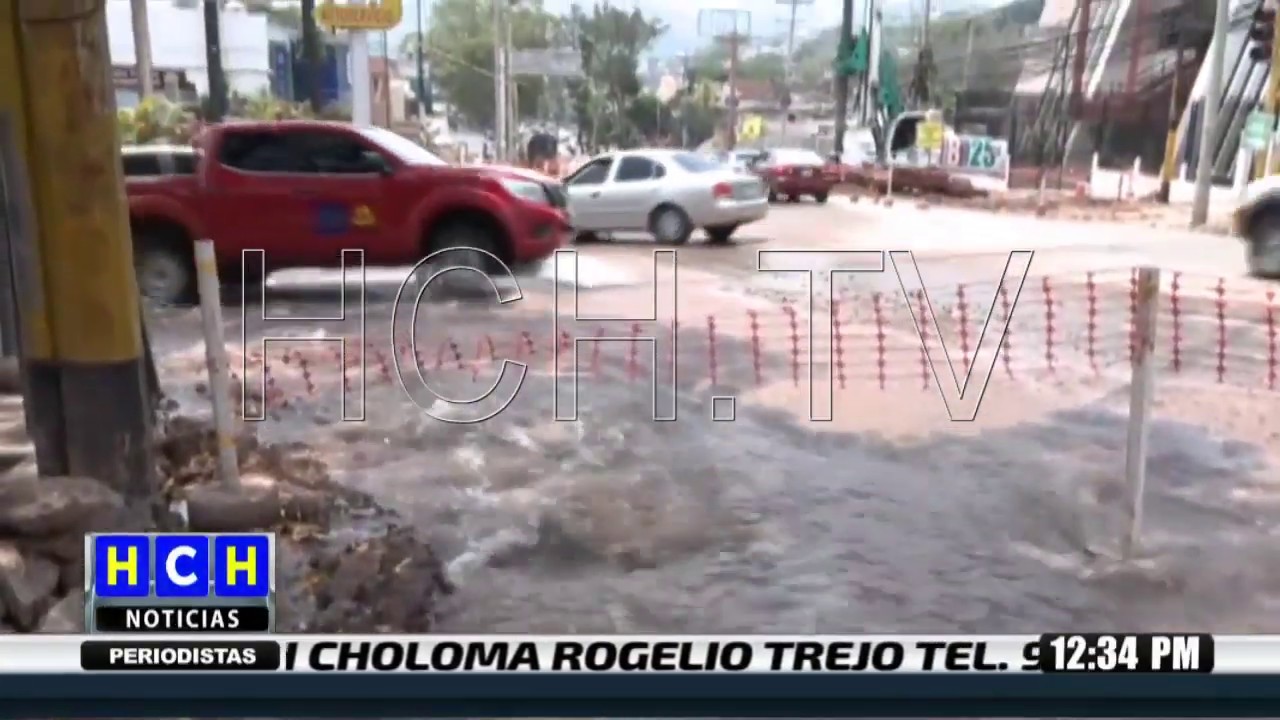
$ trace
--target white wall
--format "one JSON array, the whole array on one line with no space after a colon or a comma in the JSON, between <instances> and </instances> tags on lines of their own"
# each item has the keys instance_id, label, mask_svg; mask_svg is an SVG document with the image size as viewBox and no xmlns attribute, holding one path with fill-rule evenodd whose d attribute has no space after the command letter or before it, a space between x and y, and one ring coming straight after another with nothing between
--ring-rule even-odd
<instances>
[{"instance_id":1,"label":"white wall","mask_svg":"<svg viewBox=\"0 0 1280 720\"><path fill-rule=\"evenodd\" d=\"M172 68L185 70L189 81L203 94L208 93L208 80L205 55L203 12L199 5L189 8L175 6L171 0L151 0L148 4L153 66L157 68ZM231 91L252 95L269 88L268 20L265 15L248 14L240 10L231 9L223 12L221 33L223 63ZM136 61L129 0L108 0L106 4L110 53L114 65L131 65Z\"/></svg>"}]
</instances>

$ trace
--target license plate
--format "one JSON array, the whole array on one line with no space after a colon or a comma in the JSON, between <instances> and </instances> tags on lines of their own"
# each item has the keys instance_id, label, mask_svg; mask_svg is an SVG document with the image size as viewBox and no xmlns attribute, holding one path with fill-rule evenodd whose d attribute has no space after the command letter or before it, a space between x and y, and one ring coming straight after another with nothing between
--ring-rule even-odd
<instances>
[{"instance_id":1,"label":"license plate","mask_svg":"<svg viewBox=\"0 0 1280 720\"><path fill-rule=\"evenodd\" d=\"M810 169L805 169L802 174L806 177L812 177L814 174L814 170Z\"/></svg>"}]
</instances>

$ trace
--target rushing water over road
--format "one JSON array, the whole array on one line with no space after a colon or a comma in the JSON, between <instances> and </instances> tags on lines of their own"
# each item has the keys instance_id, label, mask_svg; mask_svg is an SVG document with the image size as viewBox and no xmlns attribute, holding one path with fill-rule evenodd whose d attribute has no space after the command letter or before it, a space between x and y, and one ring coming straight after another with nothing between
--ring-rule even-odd
<instances>
[{"instance_id":1,"label":"rushing water over road","mask_svg":"<svg viewBox=\"0 0 1280 720\"><path fill-rule=\"evenodd\" d=\"M1122 530L1118 478L1124 433L1122 403L1105 401L1010 429L902 443L861 435L817 431L781 412L740 408L736 423L711 423L703 401L684 396L678 423L651 422L649 396L634 385L585 385L579 423L550 423L547 382L535 376L510 408L483 425L451 426L429 419L407 401L374 396L370 422L332 429L344 442L345 480L411 519L450 559L461 590L440 629L459 632L1042 632L1055 629L1104 631L1178 628L1220 631L1278 630L1268 611L1280 583L1280 562L1272 551L1275 516L1225 499L1265 473L1259 452L1244 444L1214 439L1198 428L1168 422L1153 426L1146 557L1126 565L1113 560Z\"/></svg>"}]
</instances>

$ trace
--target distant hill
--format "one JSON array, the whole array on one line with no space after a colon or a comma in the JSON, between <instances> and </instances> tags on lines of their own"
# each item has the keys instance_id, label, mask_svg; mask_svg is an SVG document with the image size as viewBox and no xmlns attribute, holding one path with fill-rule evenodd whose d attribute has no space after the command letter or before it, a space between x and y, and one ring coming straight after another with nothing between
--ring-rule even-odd
<instances>
[{"instance_id":1,"label":"distant hill","mask_svg":"<svg viewBox=\"0 0 1280 720\"><path fill-rule=\"evenodd\" d=\"M970 86L1003 86L1015 81L1021 67L1024 28L1036 25L1043 10L1045 0L1016 0L994 7L983 0L959 0L945 5L945 11L931 21L931 40L942 86L953 86L961 81L969 23L974 26L974 55L970 60ZM920 18L911 16L909 7L894 5L884 12L885 46L898 49L905 57L900 69L909 72L920 28ZM796 59L802 77L819 78L829 69L839 43L839 27L831 27L808 39L797 48Z\"/></svg>"}]
</instances>

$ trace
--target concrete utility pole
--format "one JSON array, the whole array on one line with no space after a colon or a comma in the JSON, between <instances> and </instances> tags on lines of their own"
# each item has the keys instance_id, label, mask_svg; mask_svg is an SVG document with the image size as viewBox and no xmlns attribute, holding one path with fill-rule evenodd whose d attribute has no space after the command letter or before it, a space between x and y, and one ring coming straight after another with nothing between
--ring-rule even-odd
<instances>
[{"instance_id":1,"label":"concrete utility pole","mask_svg":"<svg viewBox=\"0 0 1280 720\"><path fill-rule=\"evenodd\" d=\"M1230 0L1216 0L1213 34L1210 49L1208 86L1202 100L1203 104L1201 135L1198 152L1195 189L1191 222L1192 227L1207 223L1217 134L1217 128L1223 92L1223 75L1225 63L1226 39Z\"/></svg>"},{"instance_id":2,"label":"concrete utility pole","mask_svg":"<svg viewBox=\"0 0 1280 720\"><path fill-rule=\"evenodd\" d=\"M812 5L815 0L777 0L777 4L789 6L789 15L786 50L785 75L786 88L790 89L794 78L794 64L795 38L797 26L798 7Z\"/></svg>"},{"instance_id":3,"label":"concrete utility pole","mask_svg":"<svg viewBox=\"0 0 1280 720\"><path fill-rule=\"evenodd\" d=\"M504 69L505 74L504 83L506 89L507 105L506 110L508 139L507 146L510 161L517 160L520 152L519 131L519 118L518 87L513 66L514 47L512 29L514 24L511 20L509 7L508 13L504 18L504 28L505 36L503 41L505 54ZM513 7L517 0L512 0Z\"/></svg>"},{"instance_id":4,"label":"concrete utility pole","mask_svg":"<svg viewBox=\"0 0 1280 720\"><path fill-rule=\"evenodd\" d=\"M0 123L0 150L17 286L27 419L41 475L72 474L96 477L136 500L151 499L156 489L141 317L118 153L118 132L114 95L101 90L110 65L104 4L72 0L41 0L37 2L0 2Z\"/></svg>"},{"instance_id":5,"label":"concrete utility pole","mask_svg":"<svg viewBox=\"0 0 1280 720\"><path fill-rule=\"evenodd\" d=\"M850 78L844 74L837 74L835 81L835 97L836 113L834 125L834 152L839 160L843 162L844 140L847 129L847 120L850 84ZM852 51L853 40L852 36L853 30L854 0L842 0L842 16L840 42L842 47L847 47Z\"/></svg>"},{"instance_id":6,"label":"concrete utility pole","mask_svg":"<svg viewBox=\"0 0 1280 720\"><path fill-rule=\"evenodd\" d=\"M737 84L740 48L740 37L736 32L729 35L726 39L729 49L728 88L728 97L726 102L728 106L727 123L726 149L731 151L736 148L737 136L739 97Z\"/></svg>"},{"instance_id":7,"label":"concrete utility pole","mask_svg":"<svg viewBox=\"0 0 1280 720\"><path fill-rule=\"evenodd\" d=\"M728 96L725 100L727 111L726 150L732 150L736 147L738 116L738 95L737 80L740 51L742 43L751 37L750 27L751 15L749 11L730 9L705 9L699 11L698 22L700 34L711 37L717 42L726 46L728 50Z\"/></svg>"},{"instance_id":8,"label":"concrete utility pole","mask_svg":"<svg viewBox=\"0 0 1280 720\"><path fill-rule=\"evenodd\" d=\"M975 26L973 20L971 19L966 22L966 33L967 33L965 54L963 67L962 90L966 91L969 89L970 73L972 65L971 63L973 51L974 33Z\"/></svg>"},{"instance_id":9,"label":"concrete utility pole","mask_svg":"<svg viewBox=\"0 0 1280 720\"><path fill-rule=\"evenodd\" d=\"M789 5L789 17L786 50L786 55L784 67L784 84L788 97L792 97L794 80L795 40L798 8L803 5L807 6L812 4L814 0L777 0L778 4ZM790 123L784 114L783 123L783 135L785 138ZM784 111L790 111L790 102L788 104Z\"/></svg>"},{"instance_id":10,"label":"concrete utility pole","mask_svg":"<svg viewBox=\"0 0 1280 720\"><path fill-rule=\"evenodd\" d=\"M151 39L149 29L147 6L147 0L130 0L131 10L132 32L135 51L135 67L138 78L139 90L139 99L146 99L152 96L154 90L153 83L153 70L151 50Z\"/></svg>"},{"instance_id":11,"label":"concrete utility pole","mask_svg":"<svg viewBox=\"0 0 1280 720\"><path fill-rule=\"evenodd\" d=\"M505 28L505 0L492 0L492 17L494 44L494 88L495 92L494 123L494 152L495 160L505 160L507 152L507 140L508 136L507 117L509 102L507 87L508 74L506 64L507 58L505 40L507 36Z\"/></svg>"},{"instance_id":12,"label":"concrete utility pole","mask_svg":"<svg viewBox=\"0 0 1280 720\"><path fill-rule=\"evenodd\" d=\"M417 0L416 9L417 13L416 24L415 61L418 84L415 90L418 101L418 117L420 124L424 121L430 110L427 101L427 94L429 90L429 83L425 69L425 62L424 58L426 41L423 16L424 12L422 0Z\"/></svg>"},{"instance_id":13,"label":"concrete utility pole","mask_svg":"<svg viewBox=\"0 0 1280 720\"><path fill-rule=\"evenodd\" d=\"M359 126L369 126L373 124L372 111L373 107L372 82L370 62L369 34L366 30L353 29L348 31L350 43L352 123ZM350 0L349 4L356 5L368 4L363 0Z\"/></svg>"}]
</instances>

